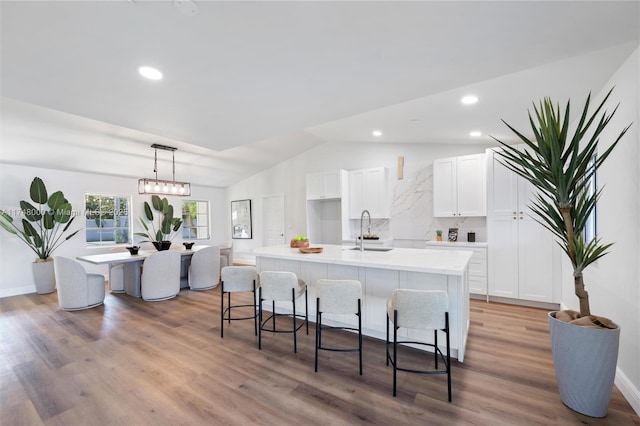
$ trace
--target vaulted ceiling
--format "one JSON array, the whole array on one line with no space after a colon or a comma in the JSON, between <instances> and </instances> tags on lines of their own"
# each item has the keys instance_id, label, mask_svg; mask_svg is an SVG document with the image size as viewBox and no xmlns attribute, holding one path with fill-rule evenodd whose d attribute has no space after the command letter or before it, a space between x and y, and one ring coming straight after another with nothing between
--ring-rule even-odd
<instances>
[{"instance_id":1,"label":"vaulted ceiling","mask_svg":"<svg viewBox=\"0 0 640 426\"><path fill-rule=\"evenodd\" d=\"M427 1L423 2L367 1L344 2L146 1L46 2L0 2L0 85L2 119L0 153L4 162L138 177L141 168L151 169L153 142L177 147L178 178L203 185L224 187L325 142L456 143L487 143L488 134L508 138L500 119L526 128L526 111L532 101L548 95L563 102L570 97L581 102L589 91L598 92L616 69L639 46L639 2L591 1L579 2ZM161 81L143 80L136 70L143 65L155 66L165 74ZM472 92L481 100L470 108L460 104L459 98ZM480 130L484 136L471 140L469 131ZM372 129L382 130L382 136L373 137Z\"/></svg>"}]
</instances>

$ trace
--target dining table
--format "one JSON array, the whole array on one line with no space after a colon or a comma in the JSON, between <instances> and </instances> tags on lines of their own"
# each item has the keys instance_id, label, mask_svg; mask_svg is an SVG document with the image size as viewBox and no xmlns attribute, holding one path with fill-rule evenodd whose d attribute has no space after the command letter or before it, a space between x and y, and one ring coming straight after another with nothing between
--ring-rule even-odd
<instances>
[{"instance_id":1,"label":"dining table","mask_svg":"<svg viewBox=\"0 0 640 426\"><path fill-rule=\"evenodd\" d=\"M124 252L115 252L100 254L77 256L78 260L96 265L108 265L110 269L115 265L122 264L124 273L124 287L125 293L135 297L141 298L141 278L142 270L141 266L146 258L157 252L157 250L139 250L137 254L132 254L128 251ZM180 252L182 261L188 261L194 253L209 246L203 245L201 246L195 246L190 249L182 248L175 248L169 249Z\"/></svg>"}]
</instances>

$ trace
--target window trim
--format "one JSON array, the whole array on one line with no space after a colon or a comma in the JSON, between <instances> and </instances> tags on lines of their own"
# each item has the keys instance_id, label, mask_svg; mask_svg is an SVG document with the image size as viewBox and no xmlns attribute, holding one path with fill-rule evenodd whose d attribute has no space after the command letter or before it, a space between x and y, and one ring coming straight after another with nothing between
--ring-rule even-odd
<instances>
[{"instance_id":1,"label":"window trim","mask_svg":"<svg viewBox=\"0 0 640 426\"><path fill-rule=\"evenodd\" d=\"M85 192L84 197L84 215L83 215L85 222L85 244L87 248L95 248L114 247L118 246L129 245L133 243L133 220L132 222L133 214L132 208L133 202L133 198L131 194L119 193L93 192ZM127 241L121 243L115 241L115 236L113 241L104 240L92 241L87 241L87 230L92 229L99 229L98 227L94 228L89 228L86 226L87 222L87 213L89 212L87 208L87 196L91 196L103 198L104 197L115 197L127 199L128 207L128 230ZM122 229L114 226L112 230Z\"/></svg>"}]
</instances>

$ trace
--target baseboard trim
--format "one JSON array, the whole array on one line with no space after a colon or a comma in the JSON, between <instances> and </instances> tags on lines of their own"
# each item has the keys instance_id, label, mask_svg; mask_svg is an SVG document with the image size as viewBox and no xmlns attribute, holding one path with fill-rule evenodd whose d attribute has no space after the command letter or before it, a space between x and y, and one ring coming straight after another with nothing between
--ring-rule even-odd
<instances>
[{"instance_id":1,"label":"baseboard trim","mask_svg":"<svg viewBox=\"0 0 640 426\"><path fill-rule=\"evenodd\" d=\"M487 301L490 302L502 303L523 306L531 307L535 308L546 309L550 311L555 311L559 310L560 305L556 303L541 302L528 300L507 298L495 296L489 296Z\"/></svg>"},{"instance_id":2,"label":"baseboard trim","mask_svg":"<svg viewBox=\"0 0 640 426\"><path fill-rule=\"evenodd\" d=\"M640 390L633 385L633 384L619 367L616 370L616 374L614 383L618 388L622 394L629 403L636 413L640 416Z\"/></svg>"},{"instance_id":3,"label":"baseboard trim","mask_svg":"<svg viewBox=\"0 0 640 426\"><path fill-rule=\"evenodd\" d=\"M16 287L5 289L0 289L0 298L2 298L31 293L35 293L36 289L35 284L26 286Z\"/></svg>"}]
</instances>

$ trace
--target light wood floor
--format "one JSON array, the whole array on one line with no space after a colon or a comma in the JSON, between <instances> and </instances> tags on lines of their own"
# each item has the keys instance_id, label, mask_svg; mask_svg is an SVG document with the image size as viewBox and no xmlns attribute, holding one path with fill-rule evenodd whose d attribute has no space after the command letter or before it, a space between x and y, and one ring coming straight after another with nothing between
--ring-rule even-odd
<instances>
[{"instance_id":1,"label":"light wood floor","mask_svg":"<svg viewBox=\"0 0 640 426\"><path fill-rule=\"evenodd\" d=\"M0 299L0 424L5 425L347 425L359 424L404 425L566 425L582 424L640 425L640 419L615 388L607 419L592 419L573 412L560 402L553 372L546 315L543 310L476 301L471 302L471 326L465 362L453 364L453 403L446 402L446 377L399 373L398 398L391 397L391 368L385 365L384 343L370 338L364 341L364 376L357 375L357 354L321 352L320 371L314 374L314 328L299 338L298 354L293 354L291 335L264 334L263 350L259 352L251 321L237 321L226 327L224 340L219 337L220 288L203 292L182 291L175 300L150 303L129 296L108 294L103 307L77 312L64 312L58 307L56 294L18 296ZM342 342L353 341L353 334L333 336ZM418 355L412 352L405 356L414 360Z\"/></svg>"}]
</instances>

